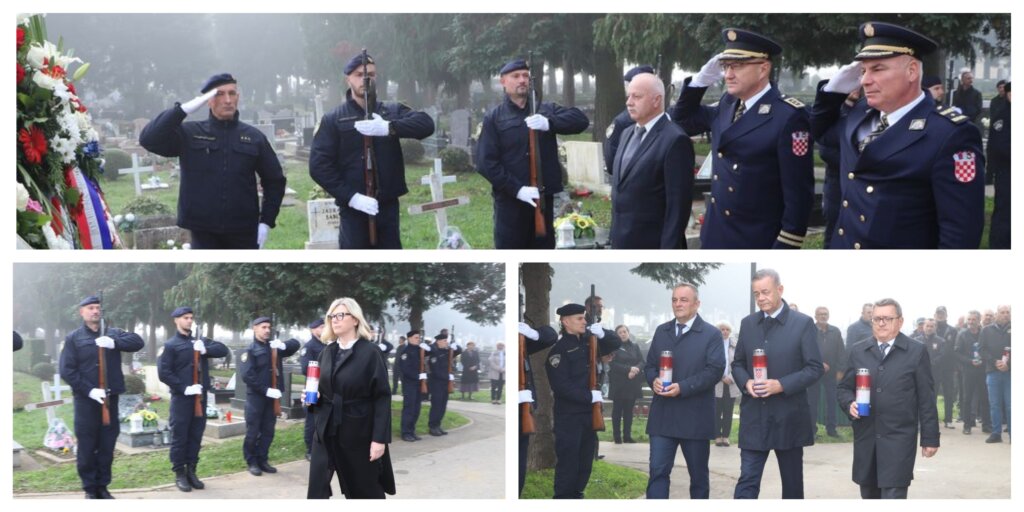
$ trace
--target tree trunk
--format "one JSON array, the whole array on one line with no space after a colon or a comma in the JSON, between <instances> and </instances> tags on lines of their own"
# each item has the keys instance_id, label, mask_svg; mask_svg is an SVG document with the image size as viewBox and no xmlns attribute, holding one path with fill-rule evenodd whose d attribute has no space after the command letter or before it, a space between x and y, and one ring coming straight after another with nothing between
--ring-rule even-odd
<instances>
[{"instance_id":1,"label":"tree trunk","mask_svg":"<svg viewBox=\"0 0 1024 512\"><path fill-rule=\"evenodd\" d=\"M460 81L452 87L450 94L454 95L456 102L456 109L466 109L470 108L471 97L470 90L471 81Z\"/></svg>"},{"instance_id":2,"label":"tree trunk","mask_svg":"<svg viewBox=\"0 0 1024 512\"><path fill-rule=\"evenodd\" d=\"M594 140L603 143L606 138L606 129L612 122L617 114L624 108L625 100L621 77L622 64L621 60L616 59L612 51L605 46L597 46L594 51L595 73L595 112L593 122L593 130Z\"/></svg>"},{"instance_id":3,"label":"tree trunk","mask_svg":"<svg viewBox=\"0 0 1024 512\"><path fill-rule=\"evenodd\" d=\"M591 84L590 75L584 71L581 75L581 81L580 94L587 94L590 92Z\"/></svg>"},{"instance_id":4,"label":"tree trunk","mask_svg":"<svg viewBox=\"0 0 1024 512\"><path fill-rule=\"evenodd\" d=\"M157 345L156 336L156 326L155 309L151 303L149 310L149 315L147 323L149 327L148 346L146 361L151 364L155 364L156 362Z\"/></svg>"},{"instance_id":5,"label":"tree trunk","mask_svg":"<svg viewBox=\"0 0 1024 512\"><path fill-rule=\"evenodd\" d=\"M530 358L536 389L535 399L538 405L534 415L537 432L531 436L527 467L531 470L553 468L555 463L553 434L552 430L553 420L552 410L553 402L550 386L544 366L547 357L548 349L534 354ZM523 263L522 268L522 276L525 298L525 315L535 326L548 325L550 314L551 266L546 263Z\"/></svg>"},{"instance_id":6,"label":"tree trunk","mask_svg":"<svg viewBox=\"0 0 1024 512\"><path fill-rule=\"evenodd\" d=\"M547 68L547 79L548 83L547 86L548 96L551 100L549 101L554 101L554 98L558 96L556 68L553 62L549 61Z\"/></svg>"},{"instance_id":7,"label":"tree trunk","mask_svg":"<svg viewBox=\"0 0 1024 512\"><path fill-rule=\"evenodd\" d=\"M567 53L563 61L563 94L562 98L564 106L569 107L576 107L575 82L574 76L575 74L575 67L571 57Z\"/></svg>"}]
</instances>

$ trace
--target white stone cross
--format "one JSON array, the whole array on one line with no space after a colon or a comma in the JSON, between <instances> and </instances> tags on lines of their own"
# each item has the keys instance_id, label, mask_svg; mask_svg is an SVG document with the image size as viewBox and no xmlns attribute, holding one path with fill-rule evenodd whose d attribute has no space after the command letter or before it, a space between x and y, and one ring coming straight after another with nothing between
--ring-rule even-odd
<instances>
[{"instance_id":1,"label":"white stone cross","mask_svg":"<svg viewBox=\"0 0 1024 512\"><path fill-rule=\"evenodd\" d=\"M138 154L132 153L132 167L118 170L118 174L123 175L132 174L134 179L135 191L136 196L142 196L142 187L139 174L145 172L153 172L154 168L151 166L139 167Z\"/></svg>"},{"instance_id":2,"label":"white stone cross","mask_svg":"<svg viewBox=\"0 0 1024 512\"><path fill-rule=\"evenodd\" d=\"M53 386L48 381L41 382L43 401L38 403L26 404L24 410L29 411L39 409L45 409L47 417L47 424L50 425L56 417L56 407L66 404L71 404L74 398L70 397L62 398L62 391L72 391L69 386L60 384L60 374L55 374Z\"/></svg>"},{"instance_id":3,"label":"white stone cross","mask_svg":"<svg viewBox=\"0 0 1024 512\"><path fill-rule=\"evenodd\" d=\"M413 215L434 212L439 237L445 236L447 228L447 219L446 208L467 204L471 201L465 196L445 199L443 193L443 183L455 183L457 176L443 176L442 171L442 163L440 158L434 160L434 170L426 176L421 179L421 184L430 186L432 202L410 206L407 211Z\"/></svg>"}]
</instances>

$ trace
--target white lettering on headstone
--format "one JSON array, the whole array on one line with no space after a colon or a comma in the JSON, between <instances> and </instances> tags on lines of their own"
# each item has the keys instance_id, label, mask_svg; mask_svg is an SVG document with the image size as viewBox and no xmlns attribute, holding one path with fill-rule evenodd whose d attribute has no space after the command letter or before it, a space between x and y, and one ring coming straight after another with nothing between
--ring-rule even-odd
<instances>
[{"instance_id":1,"label":"white lettering on headstone","mask_svg":"<svg viewBox=\"0 0 1024 512\"><path fill-rule=\"evenodd\" d=\"M316 199L307 201L307 215L309 234L309 239L306 244L306 249L338 249L338 244L340 224L340 215L338 207L333 199Z\"/></svg>"}]
</instances>

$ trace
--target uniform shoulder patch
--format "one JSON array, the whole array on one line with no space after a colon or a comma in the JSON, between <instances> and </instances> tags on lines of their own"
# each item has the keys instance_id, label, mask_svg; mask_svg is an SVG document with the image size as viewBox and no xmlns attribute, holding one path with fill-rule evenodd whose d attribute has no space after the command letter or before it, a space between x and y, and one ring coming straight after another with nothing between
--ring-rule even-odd
<instances>
[{"instance_id":1,"label":"uniform shoulder patch","mask_svg":"<svg viewBox=\"0 0 1024 512\"><path fill-rule=\"evenodd\" d=\"M243 352L240 357L242 363L243 362L244 363L248 361L249 355L249 353L247 352Z\"/></svg>"},{"instance_id":2,"label":"uniform shoulder patch","mask_svg":"<svg viewBox=\"0 0 1024 512\"><path fill-rule=\"evenodd\" d=\"M157 355L159 357L161 357L164 352L166 347L165 346L161 346L158 350Z\"/></svg>"},{"instance_id":3,"label":"uniform shoulder patch","mask_svg":"<svg viewBox=\"0 0 1024 512\"><path fill-rule=\"evenodd\" d=\"M560 363L561 354L554 354L549 357L549 361L550 365L554 368L558 367Z\"/></svg>"},{"instance_id":4,"label":"uniform shoulder patch","mask_svg":"<svg viewBox=\"0 0 1024 512\"><path fill-rule=\"evenodd\" d=\"M300 352L300 356L305 356L307 354L307 350L306 348L302 348Z\"/></svg>"},{"instance_id":5,"label":"uniform shoulder patch","mask_svg":"<svg viewBox=\"0 0 1024 512\"><path fill-rule=\"evenodd\" d=\"M806 105L798 99L791 97L786 97L782 99L786 103L798 109L805 108Z\"/></svg>"},{"instance_id":6,"label":"uniform shoulder patch","mask_svg":"<svg viewBox=\"0 0 1024 512\"><path fill-rule=\"evenodd\" d=\"M408 355L409 354L407 354L403 352L401 355L401 359L404 360L406 360Z\"/></svg>"},{"instance_id":7,"label":"uniform shoulder patch","mask_svg":"<svg viewBox=\"0 0 1024 512\"><path fill-rule=\"evenodd\" d=\"M615 128L614 123L611 123L606 129L605 136L606 138L610 138Z\"/></svg>"}]
</instances>

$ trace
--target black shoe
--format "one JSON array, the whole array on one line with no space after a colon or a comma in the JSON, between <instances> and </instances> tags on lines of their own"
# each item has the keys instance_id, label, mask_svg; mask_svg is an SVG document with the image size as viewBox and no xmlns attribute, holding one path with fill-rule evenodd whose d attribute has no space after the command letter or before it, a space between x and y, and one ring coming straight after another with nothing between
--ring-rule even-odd
<instances>
[{"instance_id":1,"label":"black shoe","mask_svg":"<svg viewBox=\"0 0 1024 512\"><path fill-rule=\"evenodd\" d=\"M952 429L956 428L950 423L952 422L945 422L943 426L948 429Z\"/></svg>"},{"instance_id":2,"label":"black shoe","mask_svg":"<svg viewBox=\"0 0 1024 512\"><path fill-rule=\"evenodd\" d=\"M186 469L187 469L187 475L188 481L192 488L199 490L205 489L205 484L200 480L198 478L196 474L196 464L189 464Z\"/></svg>"},{"instance_id":3,"label":"black shoe","mask_svg":"<svg viewBox=\"0 0 1024 512\"><path fill-rule=\"evenodd\" d=\"M439 427L438 428L439 432L440 430L441 435L448 435L448 432L444 430Z\"/></svg>"},{"instance_id":4,"label":"black shoe","mask_svg":"<svg viewBox=\"0 0 1024 512\"><path fill-rule=\"evenodd\" d=\"M624 439L624 443L629 444L635 444L636 442L635 440L629 437L627 437Z\"/></svg>"},{"instance_id":5,"label":"black shoe","mask_svg":"<svg viewBox=\"0 0 1024 512\"><path fill-rule=\"evenodd\" d=\"M963 434L968 435L970 435L972 430L972 427L968 426L965 426L963 429Z\"/></svg>"},{"instance_id":6,"label":"black shoe","mask_svg":"<svg viewBox=\"0 0 1024 512\"><path fill-rule=\"evenodd\" d=\"M423 438L417 435L413 434L412 437L417 441L419 441L423 439Z\"/></svg>"},{"instance_id":7,"label":"black shoe","mask_svg":"<svg viewBox=\"0 0 1024 512\"><path fill-rule=\"evenodd\" d=\"M596 458L596 460L602 460L606 457L603 455L597 455Z\"/></svg>"},{"instance_id":8,"label":"black shoe","mask_svg":"<svg viewBox=\"0 0 1024 512\"><path fill-rule=\"evenodd\" d=\"M992 432L992 427L990 426L983 426L982 428L982 432L987 434L991 434Z\"/></svg>"},{"instance_id":9,"label":"black shoe","mask_svg":"<svg viewBox=\"0 0 1024 512\"><path fill-rule=\"evenodd\" d=\"M254 464L250 464L248 467L248 472L254 476L260 476L262 475L262 471L259 466Z\"/></svg>"},{"instance_id":10,"label":"black shoe","mask_svg":"<svg viewBox=\"0 0 1024 512\"><path fill-rule=\"evenodd\" d=\"M444 435L440 429L435 427L436 428L430 428L428 433L432 436L436 436L438 437Z\"/></svg>"},{"instance_id":11,"label":"black shoe","mask_svg":"<svg viewBox=\"0 0 1024 512\"><path fill-rule=\"evenodd\" d=\"M184 468L180 468L175 470L175 484L178 489L183 492L191 492L192 488L189 481L187 474L187 470Z\"/></svg>"},{"instance_id":12,"label":"black shoe","mask_svg":"<svg viewBox=\"0 0 1024 512\"><path fill-rule=\"evenodd\" d=\"M106 487L107 486L102 486L97 488L97 497L100 499L114 499L114 498Z\"/></svg>"},{"instance_id":13,"label":"black shoe","mask_svg":"<svg viewBox=\"0 0 1024 512\"><path fill-rule=\"evenodd\" d=\"M402 440L408 442L415 442L417 439L413 436L406 434L401 437Z\"/></svg>"},{"instance_id":14,"label":"black shoe","mask_svg":"<svg viewBox=\"0 0 1024 512\"><path fill-rule=\"evenodd\" d=\"M94 490L88 489L86 491L85 489L85 494L84 498L87 499L100 499L100 498L96 493Z\"/></svg>"},{"instance_id":15,"label":"black shoe","mask_svg":"<svg viewBox=\"0 0 1024 512\"><path fill-rule=\"evenodd\" d=\"M985 441L985 443L1002 443L1002 438L1000 434L998 434L992 433Z\"/></svg>"},{"instance_id":16,"label":"black shoe","mask_svg":"<svg viewBox=\"0 0 1024 512\"><path fill-rule=\"evenodd\" d=\"M276 473L277 469L274 467L269 465L269 463L265 461L261 461L259 464L260 469L264 472L267 473Z\"/></svg>"},{"instance_id":17,"label":"black shoe","mask_svg":"<svg viewBox=\"0 0 1024 512\"><path fill-rule=\"evenodd\" d=\"M614 444L622 444L622 440L619 438L615 438L614 440Z\"/></svg>"}]
</instances>

